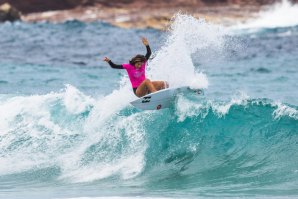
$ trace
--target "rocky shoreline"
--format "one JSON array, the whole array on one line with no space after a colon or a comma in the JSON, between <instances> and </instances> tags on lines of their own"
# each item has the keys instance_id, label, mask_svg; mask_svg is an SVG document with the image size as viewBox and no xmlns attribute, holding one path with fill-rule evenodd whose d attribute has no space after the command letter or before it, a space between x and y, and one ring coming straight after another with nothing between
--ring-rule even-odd
<instances>
[{"instance_id":1,"label":"rocky shoreline","mask_svg":"<svg viewBox=\"0 0 298 199\"><path fill-rule=\"evenodd\" d=\"M87 22L91 22L100 20L123 28L145 28L164 29L169 23L172 17L178 12L190 14L196 17L202 17L211 22L228 26L245 21L255 16L262 7L256 6L247 6L244 8L237 5L221 6L203 7L195 9L187 7L174 8L168 9L170 8L143 8L142 10L136 9L111 8L95 7L80 7L68 10L52 11L26 14L22 16L22 20L28 22L48 21L58 23L70 20L77 20Z\"/></svg>"},{"instance_id":2,"label":"rocky shoreline","mask_svg":"<svg viewBox=\"0 0 298 199\"><path fill-rule=\"evenodd\" d=\"M236 0L232 1L228 0L224 3L214 0L207 3L201 0L194 1L188 0L183 1L173 0L170 4L163 1L159 1L155 0L151 1L121 0L117 1L110 1L98 0L91 3L90 0L68 0L68 4L64 4L57 8L50 6L48 12L44 7L40 8L41 12L36 11L36 7L29 9L22 4L23 7L15 5L15 7L21 9L22 14L21 16L21 20L27 22L32 22L47 21L55 23L64 22L70 20L77 20L85 22L102 21L124 28L146 28L165 29L174 15L179 12L190 14L196 17L202 17L211 22L228 26L243 22L256 16L259 11L265 7L275 2L274 0ZM13 3L19 0L9 0ZM32 2L39 0L27 0ZM66 9L61 10L61 6Z\"/></svg>"}]
</instances>

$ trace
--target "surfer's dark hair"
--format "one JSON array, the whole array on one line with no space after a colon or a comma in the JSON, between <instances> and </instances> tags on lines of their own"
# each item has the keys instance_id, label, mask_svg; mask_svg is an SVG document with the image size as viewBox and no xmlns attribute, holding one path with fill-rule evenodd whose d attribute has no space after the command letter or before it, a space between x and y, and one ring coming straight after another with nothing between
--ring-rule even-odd
<instances>
[{"instance_id":1,"label":"surfer's dark hair","mask_svg":"<svg viewBox=\"0 0 298 199\"><path fill-rule=\"evenodd\" d=\"M137 54L139 55L137 55L130 60L129 62L132 66L133 65L138 62L145 62L147 60L145 56L143 55Z\"/></svg>"}]
</instances>

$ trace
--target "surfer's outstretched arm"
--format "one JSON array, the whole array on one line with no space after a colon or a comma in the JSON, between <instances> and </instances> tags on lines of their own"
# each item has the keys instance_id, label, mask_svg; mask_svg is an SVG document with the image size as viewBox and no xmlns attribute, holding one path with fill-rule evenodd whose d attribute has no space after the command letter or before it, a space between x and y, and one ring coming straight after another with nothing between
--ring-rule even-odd
<instances>
[{"instance_id":1,"label":"surfer's outstretched arm","mask_svg":"<svg viewBox=\"0 0 298 199\"><path fill-rule=\"evenodd\" d=\"M151 54L151 50L149 45L146 45L147 52L145 56L147 60L150 58Z\"/></svg>"},{"instance_id":2,"label":"surfer's outstretched arm","mask_svg":"<svg viewBox=\"0 0 298 199\"><path fill-rule=\"evenodd\" d=\"M118 69L124 69L122 65L119 65L114 63L107 57L105 57L104 60L106 62L113 68Z\"/></svg>"},{"instance_id":3,"label":"surfer's outstretched arm","mask_svg":"<svg viewBox=\"0 0 298 199\"><path fill-rule=\"evenodd\" d=\"M124 69L122 65L120 65L113 63L110 59L108 62L111 67L117 69Z\"/></svg>"},{"instance_id":4,"label":"surfer's outstretched arm","mask_svg":"<svg viewBox=\"0 0 298 199\"><path fill-rule=\"evenodd\" d=\"M146 46L147 52L145 56L147 60L149 59L151 55L151 51L148 40L146 39L148 38L143 37L142 40L143 44Z\"/></svg>"}]
</instances>

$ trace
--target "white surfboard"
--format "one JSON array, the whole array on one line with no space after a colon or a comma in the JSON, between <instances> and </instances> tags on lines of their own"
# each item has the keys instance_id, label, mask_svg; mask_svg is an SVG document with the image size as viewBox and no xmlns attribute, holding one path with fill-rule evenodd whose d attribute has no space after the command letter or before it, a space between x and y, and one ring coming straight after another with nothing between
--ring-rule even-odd
<instances>
[{"instance_id":1,"label":"white surfboard","mask_svg":"<svg viewBox=\"0 0 298 199\"><path fill-rule=\"evenodd\" d=\"M161 109L168 108L170 107L171 103L173 103L178 93L187 92L194 92L200 95L204 94L203 90L199 89L192 89L187 86L183 86L185 87L170 88L164 89L144 96L134 101L130 102L133 106L139 109L144 110L157 110Z\"/></svg>"}]
</instances>

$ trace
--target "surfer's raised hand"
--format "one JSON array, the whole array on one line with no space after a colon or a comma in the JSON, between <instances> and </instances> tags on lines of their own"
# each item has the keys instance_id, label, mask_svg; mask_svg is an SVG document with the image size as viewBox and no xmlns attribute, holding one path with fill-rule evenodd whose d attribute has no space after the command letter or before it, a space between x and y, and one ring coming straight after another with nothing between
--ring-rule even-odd
<instances>
[{"instance_id":1,"label":"surfer's raised hand","mask_svg":"<svg viewBox=\"0 0 298 199\"><path fill-rule=\"evenodd\" d=\"M103 61L108 62L111 60L107 57L104 57Z\"/></svg>"},{"instance_id":2,"label":"surfer's raised hand","mask_svg":"<svg viewBox=\"0 0 298 199\"><path fill-rule=\"evenodd\" d=\"M148 38L142 37L142 43L146 46L150 45L149 44L148 40L146 39Z\"/></svg>"}]
</instances>

